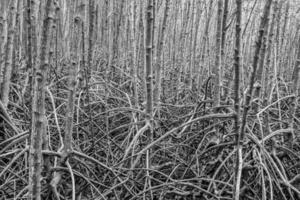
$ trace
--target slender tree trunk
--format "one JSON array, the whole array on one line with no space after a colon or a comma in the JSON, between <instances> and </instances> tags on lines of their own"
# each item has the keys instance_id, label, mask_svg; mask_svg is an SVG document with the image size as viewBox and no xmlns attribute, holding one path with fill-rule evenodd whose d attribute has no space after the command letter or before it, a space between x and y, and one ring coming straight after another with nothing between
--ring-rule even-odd
<instances>
[{"instance_id":1,"label":"slender tree trunk","mask_svg":"<svg viewBox=\"0 0 300 200\"><path fill-rule=\"evenodd\" d=\"M37 18L36 13L38 12L37 5L37 0L28 0L27 3L29 7L27 8L28 10L27 16L30 21L28 21L28 25L27 29L28 33L27 34L28 46L28 50L30 50L30 57L28 56L29 61L30 59L30 65L27 65L28 74L29 96L30 96L28 101L31 102L34 95L34 91L33 89L35 80L34 79L36 73L36 69L35 65L37 64L37 21L36 23ZM33 106L32 102L31 104L31 110ZM33 120L33 116L31 119Z\"/></svg>"},{"instance_id":2,"label":"slender tree trunk","mask_svg":"<svg viewBox=\"0 0 300 200\"><path fill-rule=\"evenodd\" d=\"M271 62L272 54L274 47L273 43L274 37L274 32L276 20L279 14L281 14L277 11L279 11L278 7L278 3L277 0L274 4L274 10L272 20L270 27L270 29L268 39L266 59L265 69L263 74L264 74L262 82L262 89L263 101L265 101L268 99L270 93L269 78L270 77L269 73L271 72L270 67L271 69ZM266 106L266 101L264 104L264 106Z\"/></svg>"},{"instance_id":3,"label":"slender tree trunk","mask_svg":"<svg viewBox=\"0 0 300 200\"><path fill-rule=\"evenodd\" d=\"M137 65L140 66L145 66L145 50L144 52L145 46L145 30L144 19L143 15L145 10L144 9L144 1L140 1L139 4L140 9L139 16L139 27L140 37L139 42L140 40L137 56L138 56L138 60ZM145 76L145 67L141 67L143 68L138 68L138 74L142 76ZM146 91L146 82L145 78L141 78L142 84L142 91ZM146 92L143 92L142 95L142 101L146 102Z\"/></svg>"},{"instance_id":4,"label":"slender tree trunk","mask_svg":"<svg viewBox=\"0 0 300 200\"><path fill-rule=\"evenodd\" d=\"M298 51L297 55L297 59L295 64L292 76L292 91L294 92L295 96L290 106L290 127L295 131L297 139L298 138L300 138L300 133L298 129L297 131L297 122L295 122L294 117L295 116L296 116L297 101L299 101L298 99L300 92L300 80L299 82L300 76L300 38L299 36L298 43L298 47L297 51Z\"/></svg>"},{"instance_id":5,"label":"slender tree trunk","mask_svg":"<svg viewBox=\"0 0 300 200\"><path fill-rule=\"evenodd\" d=\"M71 64L69 68L69 90L68 99L67 110L66 127L66 131L64 141L64 150L65 156L62 156L67 158L72 150L72 141L73 125L73 121L75 98L76 87L77 75L78 55L78 50L79 32L82 19L80 17L76 16L72 17L71 26L74 27L72 33L72 38L70 42L71 57Z\"/></svg>"},{"instance_id":6,"label":"slender tree trunk","mask_svg":"<svg viewBox=\"0 0 300 200\"><path fill-rule=\"evenodd\" d=\"M272 55L271 56L273 49L274 27L275 29L276 18L278 14L278 3L276 0L274 3L274 10L272 20L268 37L268 40L266 56L266 61L262 83L262 89L261 94L263 107L265 107L269 104L271 103L268 98L270 93L269 79L269 75ZM263 132L264 136L266 136L270 134L270 130L269 117L269 112L265 112L264 114L263 112Z\"/></svg>"},{"instance_id":7,"label":"slender tree trunk","mask_svg":"<svg viewBox=\"0 0 300 200\"><path fill-rule=\"evenodd\" d=\"M31 12L31 0L27 0L27 14L26 18L27 22L26 28L27 26L27 35L26 33L27 39L27 50L26 48L27 54L27 66L26 66L28 74L28 80L29 90L28 94L29 98L29 102L32 102L32 98L33 95L31 95L33 92L33 84L32 77L33 67L32 48L32 36L31 38L32 29ZM32 116L32 103L31 104L29 107L29 112ZM32 117L31 116L30 125L32 125ZM30 135L32 130L31 131L32 126L30 128ZM24 95L26 91L26 88L23 90L25 90ZM31 75L31 79L30 77Z\"/></svg>"},{"instance_id":8,"label":"slender tree trunk","mask_svg":"<svg viewBox=\"0 0 300 200\"><path fill-rule=\"evenodd\" d=\"M196 1L194 0L192 0L191 7L191 12L190 29L190 36L188 52L189 52L188 64L187 69L187 73L185 73L186 79L187 79L186 84L187 82L187 88L192 89L192 77L193 79L192 72L192 67L193 59L192 61L193 49L193 44L194 30L193 32L194 27L195 15L196 10L195 5Z\"/></svg>"},{"instance_id":9,"label":"slender tree trunk","mask_svg":"<svg viewBox=\"0 0 300 200\"><path fill-rule=\"evenodd\" d=\"M147 5L145 19L145 44L144 63L145 67L145 71L146 93L146 115L147 115L146 119L147 123L151 123L153 116L153 76L152 61L153 55L152 55L153 36L152 32L153 28L153 0L147 0ZM146 132L147 142L150 143L153 141L153 136L152 127L149 127L147 131ZM150 164L151 155L150 150L147 150L146 155L146 168L149 169L151 168L151 162ZM151 187L151 180L149 176L149 170L147 170L147 177L145 186L149 186L150 189ZM153 197L152 195L152 191L150 191L151 198Z\"/></svg>"},{"instance_id":10,"label":"slender tree trunk","mask_svg":"<svg viewBox=\"0 0 300 200\"><path fill-rule=\"evenodd\" d=\"M233 200L239 200L240 190L241 179L241 175L243 160L242 156L243 140L242 136L239 130L240 128L240 70L241 66L242 46L242 37L241 33L242 17L242 0L236 0L236 23L235 40L234 63L235 80L234 89L234 104L235 114L234 129L236 136L237 155L236 159L235 172Z\"/></svg>"},{"instance_id":11,"label":"slender tree trunk","mask_svg":"<svg viewBox=\"0 0 300 200\"><path fill-rule=\"evenodd\" d=\"M45 10L45 14L42 28L41 43L39 59L39 63L35 79L34 93L33 108L33 121L34 123L32 129L30 152L29 164L30 168L29 181L29 193L30 199L37 200L41 200L41 181L42 153L42 139L44 134L45 128L45 87L47 75L47 70L48 64L47 57L49 50L49 35L52 22L53 18L53 0L47 0Z\"/></svg>"},{"instance_id":12,"label":"slender tree trunk","mask_svg":"<svg viewBox=\"0 0 300 200\"><path fill-rule=\"evenodd\" d=\"M278 55L284 55L285 47L285 43L288 43L288 40L285 40L287 26L288 26L289 13L290 7L290 1L286 1L286 7L285 11L284 20L281 33L282 34L278 44L280 47L279 51L277 51ZM284 56L281 56L279 62L279 66L281 66L285 63L283 63L284 59ZM278 68L277 72L278 72L277 76L278 75L280 76L283 71L281 69L283 68ZM280 28L280 25L279 26Z\"/></svg>"},{"instance_id":13,"label":"slender tree trunk","mask_svg":"<svg viewBox=\"0 0 300 200\"><path fill-rule=\"evenodd\" d=\"M292 79L292 90L296 95L296 97L298 93L299 95L299 83L300 73L299 75L300 69L300 36L298 41L299 45L298 43L298 48L297 52L298 50L297 58L293 72Z\"/></svg>"},{"instance_id":14,"label":"slender tree trunk","mask_svg":"<svg viewBox=\"0 0 300 200\"><path fill-rule=\"evenodd\" d=\"M262 85L263 74L264 70L265 62L267 47L267 43L269 40L269 36L268 32L269 26L269 16L267 19L266 25L264 28L264 33L262 42L262 46L259 57L259 61L256 78L256 82L254 88L255 86L255 92L254 96L256 97L260 97L261 93ZM255 107L258 108L260 103L261 102L257 102L258 104L259 105Z\"/></svg>"},{"instance_id":15,"label":"slender tree trunk","mask_svg":"<svg viewBox=\"0 0 300 200\"><path fill-rule=\"evenodd\" d=\"M1 66L2 56L2 52L4 41L5 35L4 33L6 29L5 25L6 23L5 17L6 15L5 9L6 11L5 4L1 4L0 7L0 73L1 71ZM1 83L1 79L0 81Z\"/></svg>"},{"instance_id":16,"label":"slender tree trunk","mask_svg":"<svg viewBox=\"0 0 300 200\"><path fill-rule=\"evenodd\" d=\"M222 30L222 22L223 4L223 0L218 0L218 6L217 23L216 42L216 52L215 65L213 69L214 90L214 104L215 106L219 106L220 104L220 98L221 80L221 56Z\"/></svg>"},{"instance_id":17,"label":"slender tree trunk","mask_svg":"<svg viewBox=\"0 0 300 200\"><path fill-rule=\"evenodd\" d=\"M88 39L87 66L85 66L86 68L86 93L88 108L88 114L90 122L92 122L92 110L90 102L90 83L92 74L93 66L93 50L94 42L93 38L94 32L94 17L95 13L94 11L95 1L93 0L89 0L89 22ZM91 137L92 141L92 145L94 148L94 138L93 125L89 126L89 130Z\"/></svg>"},{"instance_id":18,"label":"slender tree trunk","mask_svg":"<svg viewBox=\"0 0 300 200\"><path fill-rule=\"evenodd\" d=\"M226 38L227 31L228 27L227 26L228 10L229 4L229 0L225 0L224 5L223 17L222 26L222 31L221 48L221 80L222 80L223 80L224 74L226 72L224 72L227 68L227 62L226 64L225 54ZM224 95L226 98L228 93L228 88L224 87L222 81L221 81L222 86L221 92L222 90L222 96ZM227 79L226 81L228 81ZM226 87L226 84L225 85Z\"/></svg>"},{"instance_id":19,"label":"slender tree trunk","mask_svg":"<svg viewBox=\"0 0 300 200\"><path fill-rule=\"evenodd\" d=\"M152 0L148 0L147 3L146 19L145 38L145 56L144 61L145 67L146 93L146 112L150 120L152 117L153 113L153 92L152 87L153 89L153 85L152 78L153 80L152 73L152 43L153 37L152 33L153 25L153 15L152 10L153 6L153 2Z\"/></svg>"},{"instance_id":20,"label":"slender tree trunk","mask_svg":"<svg viewBox=\"0 0 300 200\"><path fill-rule=\"evenodd\" d=\"M37 60L38 52L38 38L39 26L37 22L38 18L39 8L39 4L40 4L39 0L31 0L31 5L30 3L31 9L31 21L32 29L31 27L32 41L32 48L33 48L32 52L33 60L33 64L36 64Z\"/></svg>"},{"instance_id":21,"label":"slender tree trunk","mask_svg":"<svg viewBox=\"0 0 300 200\"><path fill-rule=\"evenodd\" d=\"M88 39L89 43L88 50L88 64L87 68L88 72L88 80L90 80L92 71L93 57L93 50L94 42L93 38L94 32L94 23L95 13L94 9L95 1L93 0L89 0L89 29L88 34L89 32Z\"/></svg>"},{"instance_id":22,"label":"slender tree trunk","mask_svg":"<svg viewBox=\"0 0 300 200\"><path fill-rule=\"evenodd\" d=\"M190 17L192 6L190 1L186 1L185 5L185 9L183 11L183 23L181 28L182 28L180 37L181 47L182 48L180 51L180 71L179 69L180 74L179 83L183 82L182 85L181 90L184 90L185 87L187 82L187 76L186 78L187 73L188 63L188 57L189 51L187 47L188 43L189 30L188 29L189 25L192 25ZM186 13L185 11L186 9Z\"/></svg>"},{"instance_id":23,"label":"slender tree trunk","mask_svg":"<svg viewBox=\"0 0 300 200\"><path fill-rule=\"evenodd\" d=\"M263 17L262 17L259 29L258 36L256 43L256 47L255 49L253 62L252 69L253 70L251 74L249 86L249 88L247 92L246 98L243 115L241 129L242 139L245 131L246 120L248 112L250 108L250 104L252 96L256 74L259 58L261 48L262 44L263 36L264 36L265 26L267 25L268 21L268 17L270 13L271 3L272 5L272 0L267 0L264 9Z\"/></svg>"},{"instance_id":24,"label":"slender tree trunk","mask_svg":"<svg viewBox=\"0 0 300 200\"><path fill-rule=\"evenodd\" d=\"M4 65L5 49L7 38L6 39L8 27L8 14L7 14L9 10L8 7L9 1L2 1L0 5L0 86L3 80L3 76L2 72L4 67ZM3 63L3 67L2 65ZM1 88L0 90L1 92Z\"/></svg>"},{"instance_id":25,"label":"slender tree trunk","mask_svg":"<svg viewBox=\"0 0 300 200\"><path fill-rule=\"evenodd\" d=\"M201 87L203 82L204 76L203 72L204 72L205 61L206 51L207 53L207 48L209 45L209 37L208 33L209 33L210 22L212 17L211 18L213 11L212 13L213 5L213 1L211 1L209 2L209 6L208 10L206 7L206 20L204 33L202 41L203 45L201 46L204 48L202 48L200 64L200 72L197 78L197 83L200 89ZM209 74L211 73L209 70Z\"/></svg>"},{"instance_id":26,"label":"slender tree trunk","mask_svg":"<svg viewBox=\"0 0 300 200\"><path fill-rule=\"evenodd\" d=\"M11 0L9 7L8 18L8 29L6 43L5 55L4 59L4 63L3 80L1 84L1 100L5 108L6 107L7 107L9 100L9 95L10 89L11 79L13 64L13 52L14 40L16 21L17 4L17 0Z\"/></svg>"},{"instance_id":27,"label":"slender tree trunk","mask_svg":"<svg viewBox=\"0 0 300 200\"><path fill-rule=\"evenodd\" d=\"M201 6L201 2L197 1L196 18L196 25L194 34L193 51L193 59L192 57L193 63L193 70L190 72L194 74L194 75L193 79L194 83L192 83L192 87L194 87L198 88L197 83L198 85L198 77L200 76L200 72L199 61L197 54L198 37L200 24L201 24L201 20L200 20L202 16L203 11ZM197 69L196 67L197 65ZM194 84L196 85L193 85Z\"/></svg>"},{"instance_id":28,"label":"slender tree trunk","mask_svg":"<svg viewBox=\"0 0 300 200\"><path fill-rule=\"evenodd\" d=\"M12 62L11 81L13 83L17 83L17 81L19 78L18 67L19 67L18 63L21 58L22 49L21 40L22 30L21 26L22 18L23 15L21 13L22 2L23 1L19 0L17 1L17 5L15 19L15 27L13 45L13 58Z\"/></svg>"},{"instance_id":29,"label":"slender tree trunk","mask_svg":"<svg viewBox=\"0 0 300 200\"><path fill-rule=\"evenodd\" d=\"M169 6L170 0L166 0L164 13L163 18L162 26L161 31L160 37L158 40L157 52L156 69L156 74L155 78L156 78L155 84L154 97L154 104L158 106L159 107L160 98L161 92L161 76L162 70L161 72L162 63L161 58L165 41L165 34L167 23L168 14L169 10Z\"/></svg>"},{"instance_id":30,"label":"slender tree trunk","mask_svg":"<svg viewBox=\"0 0 300 200\"><path fill-rule=\"evenodd\" d=\"M177 5L177 1L175 1L174 6L176 8L172 9L175 10L174 13L174 22L172 40L173 45L172 52L172 69L176 72L177 70L176 59L177 61L176 56L177 42L176 37L177 25L179 9ZM177 73L174 73L171 80L172 80L172 93L174 92L177 97L177 82L176 77L178 77Z\"/></svg>"},{"instance_id":31,"label":"slender tree trunk","mask_svg":"<svg viewBox=\"0 0 300 200\"><path fill-rule=\"evenodd\" d=\"M243 143L245 133L245 129L247 120L248 112L250 109L250 104L251 102L254 85L257 69L259 58L261 48L264 34L265 28L268 22L268 17L269 17L272 0L267 0L265 5L263 14L260 25L255 49L251 75L250 80L249 87L247 90L246 98L245 100L240 131L239 136L239 141L241 146ZM235 200L239 200L239 196L240 184L242 180L242 167L243 163L242 154L242 147L240 147L239 158L238 168L236 174L236 179L237 177L235 188Z\"/></svg>"},{"instance_id":32,"label":"slender tree trunk","mask_svg":"<svg viewBox=\"0 0 300 200\"><path fill-rule=\"evenodd\" d=\"M132 87L133 91L134 103L135 107L138 108L138 83L137 85L138 79L138 75L137 56L137 48L138 44L139 32L136 24L140 20L136 19L137 15L137 6L135 0L132 2L131 9L131 33L132 51L132 67L131 74L133 78L132 81Z\"/></svg>"}]
</instances>

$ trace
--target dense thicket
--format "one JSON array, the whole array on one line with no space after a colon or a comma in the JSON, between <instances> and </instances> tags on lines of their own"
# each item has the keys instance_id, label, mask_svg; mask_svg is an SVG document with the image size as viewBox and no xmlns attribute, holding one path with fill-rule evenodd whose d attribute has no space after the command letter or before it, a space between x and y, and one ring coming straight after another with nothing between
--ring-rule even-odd
<instances>
[{"instance_id":1,"label":"dense thicket","mask_svg":"<svg viewBox=\"0 0 300 200\"><path fill-rule=\"evenodd\" d=\"M300 52L300 3L296 0L105 0L0 0L0 199L70 199L75 200L98 199L220 199L249 200L254 199L295 200L300 199Z\"/></svg>"}]
</instances>

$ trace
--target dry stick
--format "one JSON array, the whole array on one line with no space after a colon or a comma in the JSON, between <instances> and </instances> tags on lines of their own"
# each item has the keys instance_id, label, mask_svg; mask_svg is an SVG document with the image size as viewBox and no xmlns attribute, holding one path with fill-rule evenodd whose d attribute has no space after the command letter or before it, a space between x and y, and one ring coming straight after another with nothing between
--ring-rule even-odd
<instances>
[{"instance_id":1,"label":"dry stick","mask_svg":"<svg viewBox=\"0 0 300 200\"><path fill-rule=\"evenodd\" d=\"M61 147L63 143L63 139L60 126L59 127L59 122L57 113L56 109L57 111L57 108L55 108L55 103L53 95L49 88L50 87L46 87L46 90L50 97L51 102L54 116L55 120L55 125L56 123L59 139Z\"/></svg>"},{"instance_id":2,"label":"dry stick","mask_svg":"<svg viewBox=\"0 0 300 200\"><path fill-rule=\"evenodd\" d=\"M137 194L128 200L140 199L137 197L144 194L144 196L146 192L161 188L164 189L164 187L172 185L183 185L192 187L206 194L207 195L214 197L215 199L219 198L216 195L200 187L199 186L192 183L180 181L173 180L175 181L168 183L162 183L161 185L157 185L149 188L147 190L143 190L143 191ZM183 194L179 192L178 192L174 190L173 189L172 193ZM182 193L185 195L188 195L184 193Z\"/></svg>"},{"instance_id":3,"label":"dry stick","mask_svg":"<svg viewBox=\"0 0 300 200\"><path fill-rule=\"evenodd\" d=\"M66 161L66 164L71 177L72 189L72 200L75 200L76 198L76 196L75 191L76 193L75 188L75 180L71 165L70 165L69 161Z\"/></svg>"},{"instance_id":4,"label":"dry stick","mask_svg":"<svg viewBox=\"0 0 300 200\"><path fill-rule=\"evenodd\" d=\"M282 183L290 189L291 189L299 195L300 195L300 190L296 188L288 181L284 171L283 170L283 174L281 171L278 167L274 160L272 158L267 152L266 154L266 158L270 163L273 168L274 166L275 173L277 173L282 181Z\"/></svg>"},{"instance_id":5,"label":"dry stick","mask_svg":"<svg viewBox=\"0 0 300 200\"><path fill-rule=\"evenodd\" d=\"M279 99L271 104L270 104L262 109L256 114L259 115L264 112L272 106L280 102L281 101L285 100L289 98L295 98L295 95L288 95L290 96L283 97Z\"/></svg>"},{"instance_id":6,"label":"dry stick","mask_svg":"<svg viewBox=\"0 0 300 200\"><path fill-rule=\"evenodd\" d=\"M265 27L268 23L268 17L270 13L271 3L272 5L272 0L267 0L264 8L263 17L262 17L257 40L256 45L252 69L253 70L250 78L249 89L247 93L245 102L243 115L242 118L242 122L240 130L237 141L238 142L237 147L239 148L238 151L238 161L237 165L236 178L235 193L233 199L238 200L239 200L240 184L241 184L242 174L242 167L243 163L242 152L242 146L244 138L247 118L248 112L250 108L250 106L254 84L259 58ZM237 1L237 6L239 6L241 11L241 0ZM237 103L238 97L239 96L235 95L235 103ZM235 125L236 128L238 128L238 125ZM238 90L234 91L238 93ZM236 110L238 106L236 104ZM236 119L236 121L238 120L240 119ZM237 123L239 122L234 122Z\"/></svg>"},{"instance_id":7,"label":"dry stick","mask_svg":"<svg viewBox=\"0 0 300 200\"><path fill-rule=\"evenodd\" d=\"M272 134L267 135L266 137L262 138L261 142L262 144L262 146L264 142L269 139L277 135L282 134L292 133L293 131L293 129L292 128L289 128L285 129L281 129L271 133Z\"/></svg>"},{"instance_id":8,"label":"dry stick","mask_svg":"<svg viewBox=\"0 0 300 200\"><path fill-rule=\"evenodd\" d=\"M263 163L264 159L262 158L261 153L262 151L259 152L258 150L257 152L261 166L260 165L261 180L262 184L261 182L262 186L262 200L266 200L267 198L265 180L264 172L263 168L264 170L264 165Z\"/></svg>"},{"instance_id":9,"label":"dry stick","mask_svg":"<svg viewBox=\"0 0 300 200\"><path fill-rule=\"evenodd\" d=\"M0 115L1 119L3 119L13 130L16 134L19 134L20 131L19 130L13 122L7 111L7 110L4 106L0 100Z\"/></svg>"},{"instance_id":10,"label":"dry stick","mask_svg":"<svg viewBox=\"0 0 300 200\"><path fill-rule=\"evenodd\" d=\"M286 178L281 172L277 166L277 165L273 160L272 158L266 150L262 144L260 144L260 142L258 138L253 134L251 135L249 134L248 136L250 140L252 140L262 151L264 155L266 155L264 159L264 162L269 161L271 165L269 166L273 167L272 170L274 171L272 171L275 176L275 183L279 186L276 176L276 171L280 177L285 185L299 194L300 194L300 191L298 190L289 183Z\"/></svg>"},{"instance_id":11,"label":"dry stick","mask_svg":"<svg viewBox=\"0 0 300 200\"><path fill-rule=\"evenodd\" d=\"M0 154L1 154L11 147L12 146L22 142L23 141L28 138L28 135L26 134L23 136L15 139L7 145L1 149Z\"/></svg>"},{"instance_id":12,"label":"dry stick","mask_svg":"<svg viewBox=\"0 0 300 200\"><path fill-rule=\"evenodd\" d=\"M143 133L149 129L150 125L149 121L146 121L146 123L136 134L129 145L126 149L124 155L124 159L122 160L126 159L126 158L129 153L129 152L131 149L132 147L134 150L135 146L136 142L137 144L138 139Z\"/></svg>"},{"instance_id":13,"label":"dry stick","mask_svg":"<svg viewBox=\"0 0 300 200\"><path fill-rule=\"evenodd\" d=\"M234 156L236 150L235 149L231 152L230 152L228 156L226 156L222 162L222 164L221 162L215 171L213 175L212 180L216 180L216 177L219 173L223 166L226 167L224 166L228 159L229 159L233 156ZM212 183L211 181L208 187L208 191L210 191L212 186L213 181Z\"/></svg>"},{"instance_id":14,"label":"dry stick","mask_svg":"<svg viewBox=\"0 0 300 200\"><path fill-rule=\"evenodd\" d=\"M28 190L29 186L28 185L22 189L14 198L17 199L21 199L21 195L27 190Z\"/></svg>"},{"instance_id":15,"label":"dry stick","mask_svg":"<svg viewBox=\"0 0 300 200\"><path fill-rule=\"evenodd\" d=\"M172 134L172 133L180 131L178 130L196 122L211 119L217 119L228 118L232 118L236 115L233 113L227 113L225 114L212 114L199 117L189 121L167 132L163 135L154 141L149 144L136 154L134 155L138 156L135 161L132 167L130 168L134 168L139 160L142 154L146 152L149 149L158 143Z\"/></svg>"},{"instance_id":16,"label":"dry stick","mask_svg":"<svg viewBox=\"0 0 300 200\"><path fill-rule=\"evenodd\" d=\"M120 183L123 183L123 181L116 173L113 168L111 168L103 163L94 158L87 155L83 153L73 150L74 151L70 152L70 156L77 156L77 157L85 159L90 161L102 167L111 172L114 176L114 177L118 179ZM57 157L63 158L63 154L62 152L58 152L43 150L42 153L46 155L49 155ZM134 195L130 189L125 185L125 187L130 194ZM55 180L51 180L55 182L59 180L56 179ZM57 190L55 190L57 194L58 196ZM51 184L53 184L52 182ZM54 189L56 189L55 187ZM72 171L73 173L73 170Z\"/></svg>"},{"instance_id":17,"label":"dry stick","mask_svg":"<svg viewBox=\"0 0 300 200\"><path fill-rule=\"evenodd\" d=\"M24 148L21 152L16 155L10 162L10 163L7 164L5 168L1 171L0 176L0 177L4 175L4 174L15 161L28 150L28 148Z\"/></svg>"},{"instance_id":18,"label":"dry stick","mask_svg":"<svg viewBox=\"0 0 300 200\"><path fill-rule=\"evenodd\" d=\"M94 158L82 153L77 151L73 151L72 154L79 157L89 160L92 162L93 162L106 169L112 173L119 181L119 182L123 182L123 181L116 173L113 169L106 165ZM126 190L132 195L134 195L132 190L131 190L125 185Z\"/></svg>"},{"instance_id":19,"label":"dry stick","mask_svg":"<svg viewBox=\"0 0 300 200\"><path fill-rule=\"evenodd\" d=\"M101 193L97 187L94 185L96 184L100 185L104 187L108 188L108 187L104 185L93 180L89 179L79 172L74 170L72 170L72 173L77 176L83 179L92 186L103 199L106 199ZM56 168L52 168L51 171L68 171L69 173L69 169L68 168L60 167L54 167Z\"/></svg>"},{"instance_id":20,"label":"dry stick","mask_svg":"<svg viewBox=\"0 0 300 200\"><path fill-rule=\"evenodd\" d=\"M20 151L22 150L20 149L15 149L7 153L2 154L4 153L0 153L0 158L3 158L11 155L19 152Z\"/></svg>"}]
</instances>

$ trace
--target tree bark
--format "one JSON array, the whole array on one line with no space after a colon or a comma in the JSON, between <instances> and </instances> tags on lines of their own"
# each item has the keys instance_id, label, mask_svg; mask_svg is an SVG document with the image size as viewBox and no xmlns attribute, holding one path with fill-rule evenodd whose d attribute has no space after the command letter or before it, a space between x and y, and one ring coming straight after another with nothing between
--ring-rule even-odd
<instances>
[{"instance_id":1,"label":"tree bark","mask_svg":"<svg viewBox=\"0 0 300 200\"><path fill-rule=\"evenodd\" d=\"M162 25L161 32L160 36L158 40L157 52L156 69L156 74L155 79L156 79L155 83L154 96L154 103L158 108L159 106L161 91L161 77L162 69L161 71L162 63L161 58L164 45L165 38L165 34L167 23L168 14L169 10L169 6L170 0L166 0L165 3L165 8L164 12Z\"/></svg>"},{"instance_id":2,"label":"tree bark","mask_svg":"<svg viewBox=\"0 0 300 200\"><path fill-rule=\"evenodd\" d=\"M241 60L242 52L241 48L242 44L241 45L242 37L241 33L242 13L242 0L236 0L236 9L237 7L236 15L236 19L235 40L234 63L235 80L234 89L234 106L235 112L234 129L236 137L236 145L237 149L235 171L234 188L233 199L235 200L239 200L240 191L241 177L243 159L242 156L242 147L243 147L242 143L243 139L242 136L239 131L240 125L240 76Z\"/></svg>"},{"instance_id":3,"label":"tree bark","mask_svg":"<svg viewBox=\"0 0 300 200\"><path fill-rule=\"evenodd\" d=\"M239 150L239 156L238 171L236 172L237 176L237 180L235 187L236 187L235 194L235 200L239 200L239 193L240 185L242 178L242 170L243 160L241 154L245 132L246 125L248 112L250 109L250 104L251 102L254 85L257 69L262 42L264 34L265 28L268 22L268 17L269 17L272 0L267 0L265 5L264 8L263 14L260 25L255 49L251 75L250 80L249 87L246 94L242 119L239 135L239 141L241 146Z\"/></svg>"},{"instance_id":4,"label":"tree bark","mask_svg":"<svg viewBox=\"0 0 300 200\"><path fill-rule=\"evenodd\" d=\"M7 107L9 100L9 95L10 89L11 79L13 64L13 53L14 39L16 22L16 18L17 0L11 0L9 7L9 12L7 13L8 17L8 30L6 38L6 47L5 52L4 63L3 80L1 84L1 100L5 108L6 107Z\"/></svg>"},{"instance_id":5,"label":"tree bark","mask_svg":"<svg viewBox=\"0 0 300 200\"><path fill-rule=\"evenodd\" d=\"M29 172L30 170L29 179L29 195L30 199L37 200L41 200L41 184L42 152L42 139L45 132L45 87L47 75L47 69L49 64L47 60L47 56L49 51L49 35L52 22L53 18L53 0L47 0L45 8L45 14L42 27L41 44L40 48L39 63L35 79L34 93L33 106L33 124L32 130L30 151L29 166Z\"/></svg>"},{"instance_id":6,"label":"tree bark","mask_svg":"<svg viewBox=\"0 0 300 200\"><path fill-rule=\"evenodd\" d=\"M215 106L219 106L220 105L220 101L221 77L221 56L222 30L222 22L223 4L223 0L218 0L218 6L217 23L216 42L216 51L215 64L213 70L214 89L214 104Z\"/></svg>"},{"instance_id":7,"label":"tree bark","mask_svg":"<svg viewBox=\"0 0 300 200\"><path fill-rule=\"evenodd\" d=\"M152 0L148 0L147 3L146 17L145 38L145 59L144 57L145 71L146 91L146 112L150 120L152 118L153 112L153 88L152 61L152 44L153 36L152 38L153 20L153 9L152 11L153 6L153 2Z\"/></svg>"}]
</instances>

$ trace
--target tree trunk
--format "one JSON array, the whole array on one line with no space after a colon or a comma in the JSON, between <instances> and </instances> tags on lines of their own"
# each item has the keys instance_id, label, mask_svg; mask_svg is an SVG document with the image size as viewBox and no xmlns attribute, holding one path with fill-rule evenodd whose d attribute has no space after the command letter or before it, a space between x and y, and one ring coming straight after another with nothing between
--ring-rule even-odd
<instances>
[{"instance_id":1,"label":"tree trunk","mask_svg":"<svg viewBox=\"0 0 300 200\"><path fill-rule=\"evenodd\" d=\"M156 74L155 79L156 79L155 83L154 96L154 104L158 107L159 107L161 91L161 77L162 69L161 71L162 63L161 58L165 41L165 30L166 30L168 14L169 10L169 6L170 0L166 0L164 13L163 18L162 26L160 36L158 40L157 52L156 69Z\"/></svg>"},{"instance_id":2,"label":"tree trunk","mask_svg":"<svg viewBox=\"0 0 300 200\"><path fill-rule=\"evenodd\" d=\"M16 22L16 18L17 0L11 0L9 7L9 12L7 13L8 17L8 29L6 43L5 55L4 59L4 63L3 80L1 84L1 100L5 108L6 107L7 107L9 100L9 96L11 80L12 71L13 63L13 53L14 39Z\"/></svg>"},{"instance_id":3,"label":"tree trunk","mask_svg":"<svg viewBox=\"0 0 300 200\"><path fill-rule=\"evenodd\" d=\"M46 58L48 54L49 50L49 35L52 22L53 18L53 0L47 0L45 10L45 14L42 28L41 43L39 59L39 63L35 79L34 93L33 106L33 121L32 130L30 151L29 166L30 171L29 178L29 193L30 199L37 200L41 200L41 183L42 151L42 139L44 134L45 128L45 87L47 75L47 69L49 64Z\"/></svg>"},{"instance_id":4,"label":"tree trunk","mask_svg":"<svg viewBox=\"0 0 300 200\"><path fill-rule=\"evenodd\" d=\"M227 26L228 10L229 4L229 0L225 0L224 5L223 17L222 26L222 31L221 48L221 80L223 80L224 75L226 72L224 71L228 68L229 68L231 67L227 66L225 55L226 40L226 36L228 27ZM222 90L221 88L222 93L221 96L227 97L228 92L228 88L226 88L226 84L223 84L223 81L221 82L222 86ZM228 81L230 80L226 80L224 81Z\"/></svg>"},{"instance_id":5,"label":"tree trunk","mask_svg":"<svg viewBox=\"0 0 300 200\"><path fill-rule=\"evenodd\" d=\"M242 50L241 49L242 45L241 41L242 41L241 31L242 19L242 0L236 0L236 9L237 7L236 16L235 42L234 61L235 82L234 85L234 107L235 111L234 130L236 137L236 144L237 148L236 159L235 172L233 200L239 200L240 192L242 165L243 161L242 154L243 142L243 138L239 131L240 127L240 74Z\"/></svg>"},{"instance_id":6,"label":"tree trunk","mask_svg":"<svg viewBox=\"0 0 300 200\"><path fill-rule=\"evenodd\" d=\"M223 0L218 0L218 6L217 23L216 42L216 53L215 64L213 70L214 89L214 104L215 106L219 106L220 104L220 98L221 80L221 56L222 30L222 22L223 4Z\"/></svg>"},{"instance_id":7,"label":"tree trunk","mask_svg":"<svg viewBox=\"0 0 300 200\"><path fill-rule=\"evenodd\" d=\"M153 89L153 84L152 79L153 81L152 68L152 44L153 36L152 38L153 20L153 15L152 10L153 6L153 2L152 0L148 0L147 3L146 17L145 38L145 59L144 57L145 71L146 91L146 112L148 116L149 119L152 119L153 111L153 92L152 87Z\"/></svg>"},{"instance_id":8,"label":"tree trunk","mask_svg":"<svg viewBox=\"0 0 300 200\"><path fill-rule=\"evenodd\" d=\"M153 0L147 0L147 5L145 19L145 50L144 59L145 71L146 93L146 123L150 123L153 119L153 71L152 66L153 50L152 52L153 44L153 36L152 32L153 28ZM150 144L153 140L153 135L152 128L151 126L147 128L146 135L147 139L146 142ZM146 156L146 168L149 169L151 168L151 151L147 149ZM146 171L147 175L145 187L148 185L150 189L151 187L151 180L149 176L149 170ZM152 191L150 191L151 198L152 200Z\"/></svg>"}]
</instances>

